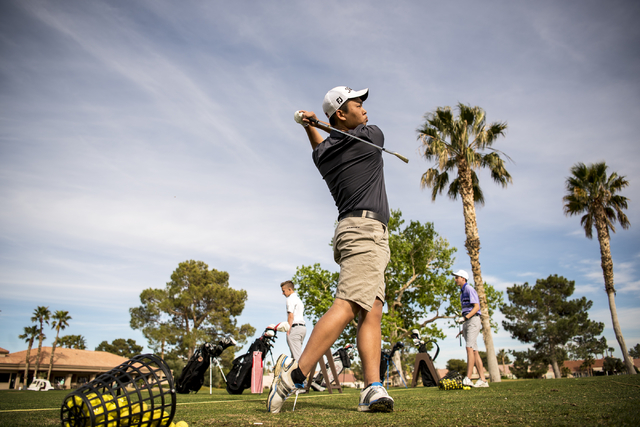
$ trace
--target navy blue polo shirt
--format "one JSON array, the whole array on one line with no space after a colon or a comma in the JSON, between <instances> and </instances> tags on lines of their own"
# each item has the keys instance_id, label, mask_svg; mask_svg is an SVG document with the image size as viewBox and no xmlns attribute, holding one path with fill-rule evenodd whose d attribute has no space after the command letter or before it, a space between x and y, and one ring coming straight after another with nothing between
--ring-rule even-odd
<instances>
[{"instance_id":1,"label":"navy blue polo shirt","mask_svg":"<svg viewBox=\"0 0 640 427\"><path fill-rule=\"evenodd\" d=\"M339 212L339 216L355 210L367 210L375 212L382 216L384 224L388 223L390 213L386 191L383 168L383 160L381 150L346 136L333 130L329 136L313 150L312 157L315 164L329 188ZM360 125L354 129L348 131L348 133L370 142L380 147L384 147L384 136L381 130L376 126Z\"/></svg>"}]
</instances>

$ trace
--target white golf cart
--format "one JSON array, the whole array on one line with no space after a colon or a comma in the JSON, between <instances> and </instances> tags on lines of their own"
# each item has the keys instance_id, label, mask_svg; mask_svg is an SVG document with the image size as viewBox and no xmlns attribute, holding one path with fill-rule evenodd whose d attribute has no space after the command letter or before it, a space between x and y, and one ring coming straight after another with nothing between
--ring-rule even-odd
<instances>
[{"instance_id":1,"label":"white golf cart","mask_svg":"<svg viewBox=\"0 0 640 427\"><path fill-rule=\"evenodd\" d=\"M48 380L40 379L36 379L28 386L27 390L36 391L44 391L53 390L54 388Z\"/></svg>"}]
</instances>

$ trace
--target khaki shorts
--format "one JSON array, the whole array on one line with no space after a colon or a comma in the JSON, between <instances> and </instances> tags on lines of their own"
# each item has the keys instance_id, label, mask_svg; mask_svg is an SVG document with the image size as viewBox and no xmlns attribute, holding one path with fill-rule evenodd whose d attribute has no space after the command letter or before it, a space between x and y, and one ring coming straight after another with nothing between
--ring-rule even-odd
<instances>
[{"instance_id":1,"label":"khaki shorts","mask_svg":"<svg viewBox=\"0 0 640 427\"><path fill-rule=\"evenodd\" d=\"M478 351L477 338L480 332L482 326L480 316L476 316L474 315L471 319L465 322L463 326L463 335L466 343L466 347L472 348L473 350Z\"/></svg>"},{"instance_id":2,"label":"khaki shorts","mask_svg":"<svg viewBox=\"0 0 640 427\"><path fill-rule=\"evenodd\" d=\"M350 217L341 220L336 228L333 241L334 259L340 266L339 280L335 297L356 303L367 311L371 311L376 297L385 302L385 290L384 273L390 257L387 226L380 222L369 218Z\"/></svg>"}]
</instances>

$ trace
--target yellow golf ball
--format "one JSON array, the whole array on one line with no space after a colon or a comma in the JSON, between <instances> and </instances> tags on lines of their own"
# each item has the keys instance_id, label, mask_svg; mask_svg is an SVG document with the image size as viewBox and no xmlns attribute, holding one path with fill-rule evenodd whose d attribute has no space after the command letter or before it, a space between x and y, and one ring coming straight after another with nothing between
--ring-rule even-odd
<instances>
[{"instance_id":1,"label":"yellow golf ball","mask_svg":"<svg viewBox=\"0 0 640 427\"><path fill-rule=\"evenodd\" d=\"M188 427L188 423L184 421L179 421L176 423L176 427Z\"/></svg>"}]
</instances>

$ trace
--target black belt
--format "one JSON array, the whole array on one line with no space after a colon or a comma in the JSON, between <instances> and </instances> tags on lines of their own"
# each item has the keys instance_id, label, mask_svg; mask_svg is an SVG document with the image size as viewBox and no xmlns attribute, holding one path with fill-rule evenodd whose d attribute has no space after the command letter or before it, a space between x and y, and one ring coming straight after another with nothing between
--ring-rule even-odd
<instances>
[{"instance_id":1,"label":"black belt","mask_svg":"<svg viewBox=\"0 0 640 427\"><path fill-rule=\"evenodd\" d=\"M291 328L298 326L307 326L304 324L300 323L296 323L292 325L291 324Z\"/></svg>"},{"instance_id":2,"label":"black belt","mask_svg":"<svg viewBox=\"0 0 640 427\"><path fill-rule=\"evenodd\" d=\"M340 221L345 218L353 217L357 217L373 219L378 221L386 225L383 219L382 215L372 211L366 210L356 210L341 215L338 220Z\"/></svg>"}]
</instances>

